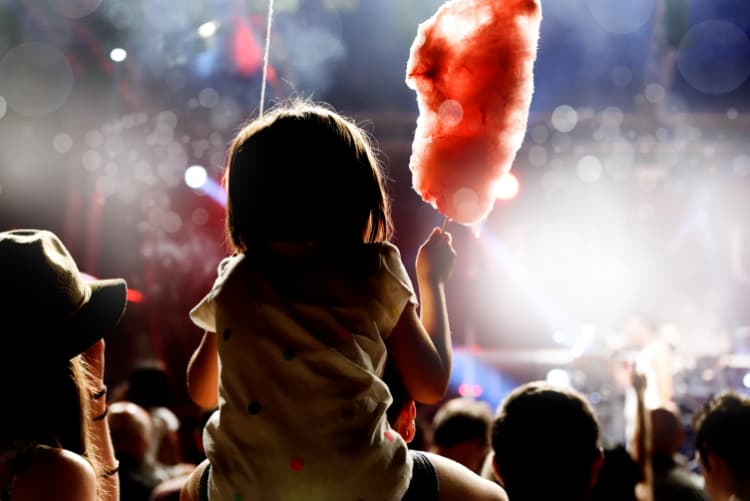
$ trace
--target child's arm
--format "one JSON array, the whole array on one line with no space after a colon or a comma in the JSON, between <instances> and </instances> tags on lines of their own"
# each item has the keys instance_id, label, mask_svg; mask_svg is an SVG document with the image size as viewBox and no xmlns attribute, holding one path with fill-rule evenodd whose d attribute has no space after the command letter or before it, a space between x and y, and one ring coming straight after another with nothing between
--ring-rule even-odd
<instances>
[{"instance_id":1,"label":"child's arm","mask_svg":"<svg viewBox=\"0 0 750 501\"><path fill-rule=\"evenodd\" d=\"M423 403L434 403L443 398L447 389L451 371L452 355L451 339L445 295L444 285L451 273L455 262L455 253L451 244L451 235L436 228L425 243L421 246L417 256L416 270L421 304L420 317L417 316L415 305L408 304L387 341L387 349L395 364L406 388L414 399Z\"/></svg>"},{"instance_id":2,"label":"child's arm","mask_svg":"<svg viewBox=\"0 0 750 501\"><path fill-rule=\"evenodd\" d=\"M206 409L218 406L218 382L219 374L217 341L215 333L206 330L200 344L193 354L188 364L187 375L188 393L192 400L200 407Z\"/></svg>"}]
</instances>

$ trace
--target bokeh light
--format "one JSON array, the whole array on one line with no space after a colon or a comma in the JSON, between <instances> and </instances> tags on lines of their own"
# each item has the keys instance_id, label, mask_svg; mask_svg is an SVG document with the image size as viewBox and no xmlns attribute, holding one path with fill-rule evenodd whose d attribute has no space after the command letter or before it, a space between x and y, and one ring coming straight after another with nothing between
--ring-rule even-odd
<instances>
[{"instance_id":1,"label":"bokeh light","mask_svg":"<svg viewBox=\"0 0 750 501\"><path fill-rule=\"evenodd\" d=\"M53 139L53 146L56 152L61 153L67 153L72 149L73 145L73 140L71 136L65 133L60 133L55 135Z\"/></svg>"},{"instance_id":2,"label":"bokeh light","mask_svg":"<svg viewBox=\"0 0 750 501\"><path fill-rule=\"evenodd\" d=\"M210 21L201 25L198 29L198 33L201 38L207 39L212 37L216 32L218 28L216 21Z\"/></svg>"},{"instance_id":3,"label":"bokeh light","mask_svg":"<svg viewBox=\"0 0 750 501\"><path fill-rule=\"evenodd\" d=\"M511 171L501 176L499 180L498 180L495 188L496 198L500 200L510 200L516 197L520 190L520 184L516 176Z\"/></svg>"},{"instance_id":4,"label":"bokeh light","mask_svg":"<svg viewBox=\"0 0 750 501\"><path fill-rule=\"evenodd\" d=\"M572 131L576 126L578 122L578 115L575 109L568 105L559 105L553 112L551 118L551 125L558 131L564 133Z\"/></svg>"},{"instance_id":5,"label":"bokeh light","mask_svg":"<svg viewBox=\"0 0 750 501\"><path fill-rule=\"evenodd\" d=\"M740 87L750 75L750 40L744 31L732 22L719 20L708 20L693 26L683 38L680 44L677 65L681 75L694 88L704 93L715 95L728 93Z\"/></svg>"},{"instance_id":6,"label":"bokeh light","mask_svg":"<svg viewBox=\"0 0 750 501\"><path fill-rule=\"evenodd\" d=\"M110 55L109 55L111 60L115 62L122 62L126 59L128 54L126 50L121 48L115 48L111 50Z\"/></svg>"},{"instance_id":7,"label":"bokeh light","mask_svg":"<svg viewBox=\"0 0 750 501\"><path fill-rule=\"evenodd\" d=\"M624 2L620 0L585 0L591 14L600 27L611 33L618 34L625 34L635 32L644 26L653 16L656 6L656 0L629 0Z\"/></svg>"},{"instance_id":8,"label":"bokeh light","mask_svg":"<svg viewBox=\"0 0 750 501\"><path fill-rule=\"evenodd\" d=\"M206 170L203 166L198 165L194 165L187 168L184 175L184 179L186 184L191 188L195 189L199 189L205 185L208 176Z\"/></svg>"},{"instance_id":9,"label":"bokeh light","mask_svg":"<svg viewBox=\"0 0 750 501\"><path fill-rule=\"evenodd\" d=\"M0 93L7 102L7 106L17 113L30 117L36 117L46 115L55 111L64 105L72 92L74 81L73 71L68 60L61 50L50 44L35 42L30 42L15 47L8 51L0 61Z\"/></svg>"},{"instance_id":10,"label":"bokeh light","mask_svg":"<svg viewBox=\"0 0 750 501\"><path fill-rule=\"evenodd\" d=\"M551 385L559 387L569 387L571 384L571 378L568 372L564 370L559 368L549 370L546 376L546 381Z\"/></svg>"}]
</instances>

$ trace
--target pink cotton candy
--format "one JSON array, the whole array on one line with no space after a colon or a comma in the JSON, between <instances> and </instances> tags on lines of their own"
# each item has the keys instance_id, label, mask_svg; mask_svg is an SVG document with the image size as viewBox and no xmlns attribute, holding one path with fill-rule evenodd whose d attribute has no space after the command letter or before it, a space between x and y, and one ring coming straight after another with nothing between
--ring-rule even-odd
<instances>
[{"instance_id":1,"label":"pink cotton candy","mask_svg":"<svg viewBox=\"0 0 750 501\"><path fill-rule=\"evenodd\" d=\"M537 0L452 0L443 5L430 19L420 25L407 65L407 85L417 91L419 113L410 162L414 188L426 202L433 204L439 212L460 223L473 224L485 218L495 203L495 186L499 178L510 169L524 138L533 90L533 66L536 56L542 10Z\"/></svg>"}]
</instances>

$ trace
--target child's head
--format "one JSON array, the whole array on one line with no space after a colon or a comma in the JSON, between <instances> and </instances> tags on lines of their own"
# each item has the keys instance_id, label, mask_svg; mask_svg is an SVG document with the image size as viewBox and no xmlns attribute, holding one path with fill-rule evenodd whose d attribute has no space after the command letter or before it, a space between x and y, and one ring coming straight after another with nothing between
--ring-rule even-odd
<instances>
[{"instance_id":1,"label":"child's head","mask_svg":"<svg viewBox=\"0 0 750 501\"><path fill-rule=\"evenodd\" d=\"M272 241L372 242L388 240L391 230L390 211L380 168L364 131L328 108L302 100L295 100L281 105L245 126L236 136L229 150L226 174L228 192L227 229L231 244L235 251L244 251L253 243Z\"/></svg>"}]
</instances>

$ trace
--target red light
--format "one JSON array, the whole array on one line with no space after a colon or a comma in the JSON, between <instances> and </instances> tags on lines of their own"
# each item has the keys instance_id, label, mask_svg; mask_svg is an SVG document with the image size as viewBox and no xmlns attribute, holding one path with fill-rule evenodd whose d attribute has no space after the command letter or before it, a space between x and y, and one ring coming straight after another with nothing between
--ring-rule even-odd
<instances>
[{"instance_id":1,"label":"red light","mask_svg":"<svg viewBox=\"0 0 750 501\"><path fill-rule=\"evenodd\" d=\"M520 192L520 184L514 173L508 172L499 179L495 187L497 200L511 200Z\"/></svg>"},{"instance_id":2,"label":"red light","mask_svg":"<svg viewBox=\"0 0 750 501\"><path fill-rule=\"evenodd\" d=\"M236 70L243 75L250 75L261 69L263 62L263 50L256 40L255 36L246 20L238 19L235 26L233 45L233 57Z\"/></svg>"},{"instance_id":3,"label":"red light","mask_svg":"<svg viewBox=\"0 0 750 501\"><path fill-rule=\"evenodd\" d=\"M470 397L477 398L481 396L483 392L483 388L479 385L470 385L463 382L458 388L458 392L460 396L465 397Z\"/></svg>"},{"instance_id":4,"label":"red light","mask_svg":"<svg viewBox=\"0 0 750 501\"><path fill-rule=\"evenodd\" d=\"M128 288L126 297L128 302L137 303L141 303L144 299L143 295L140 291L133 289Z\"/></svg>"}]
</instances>

